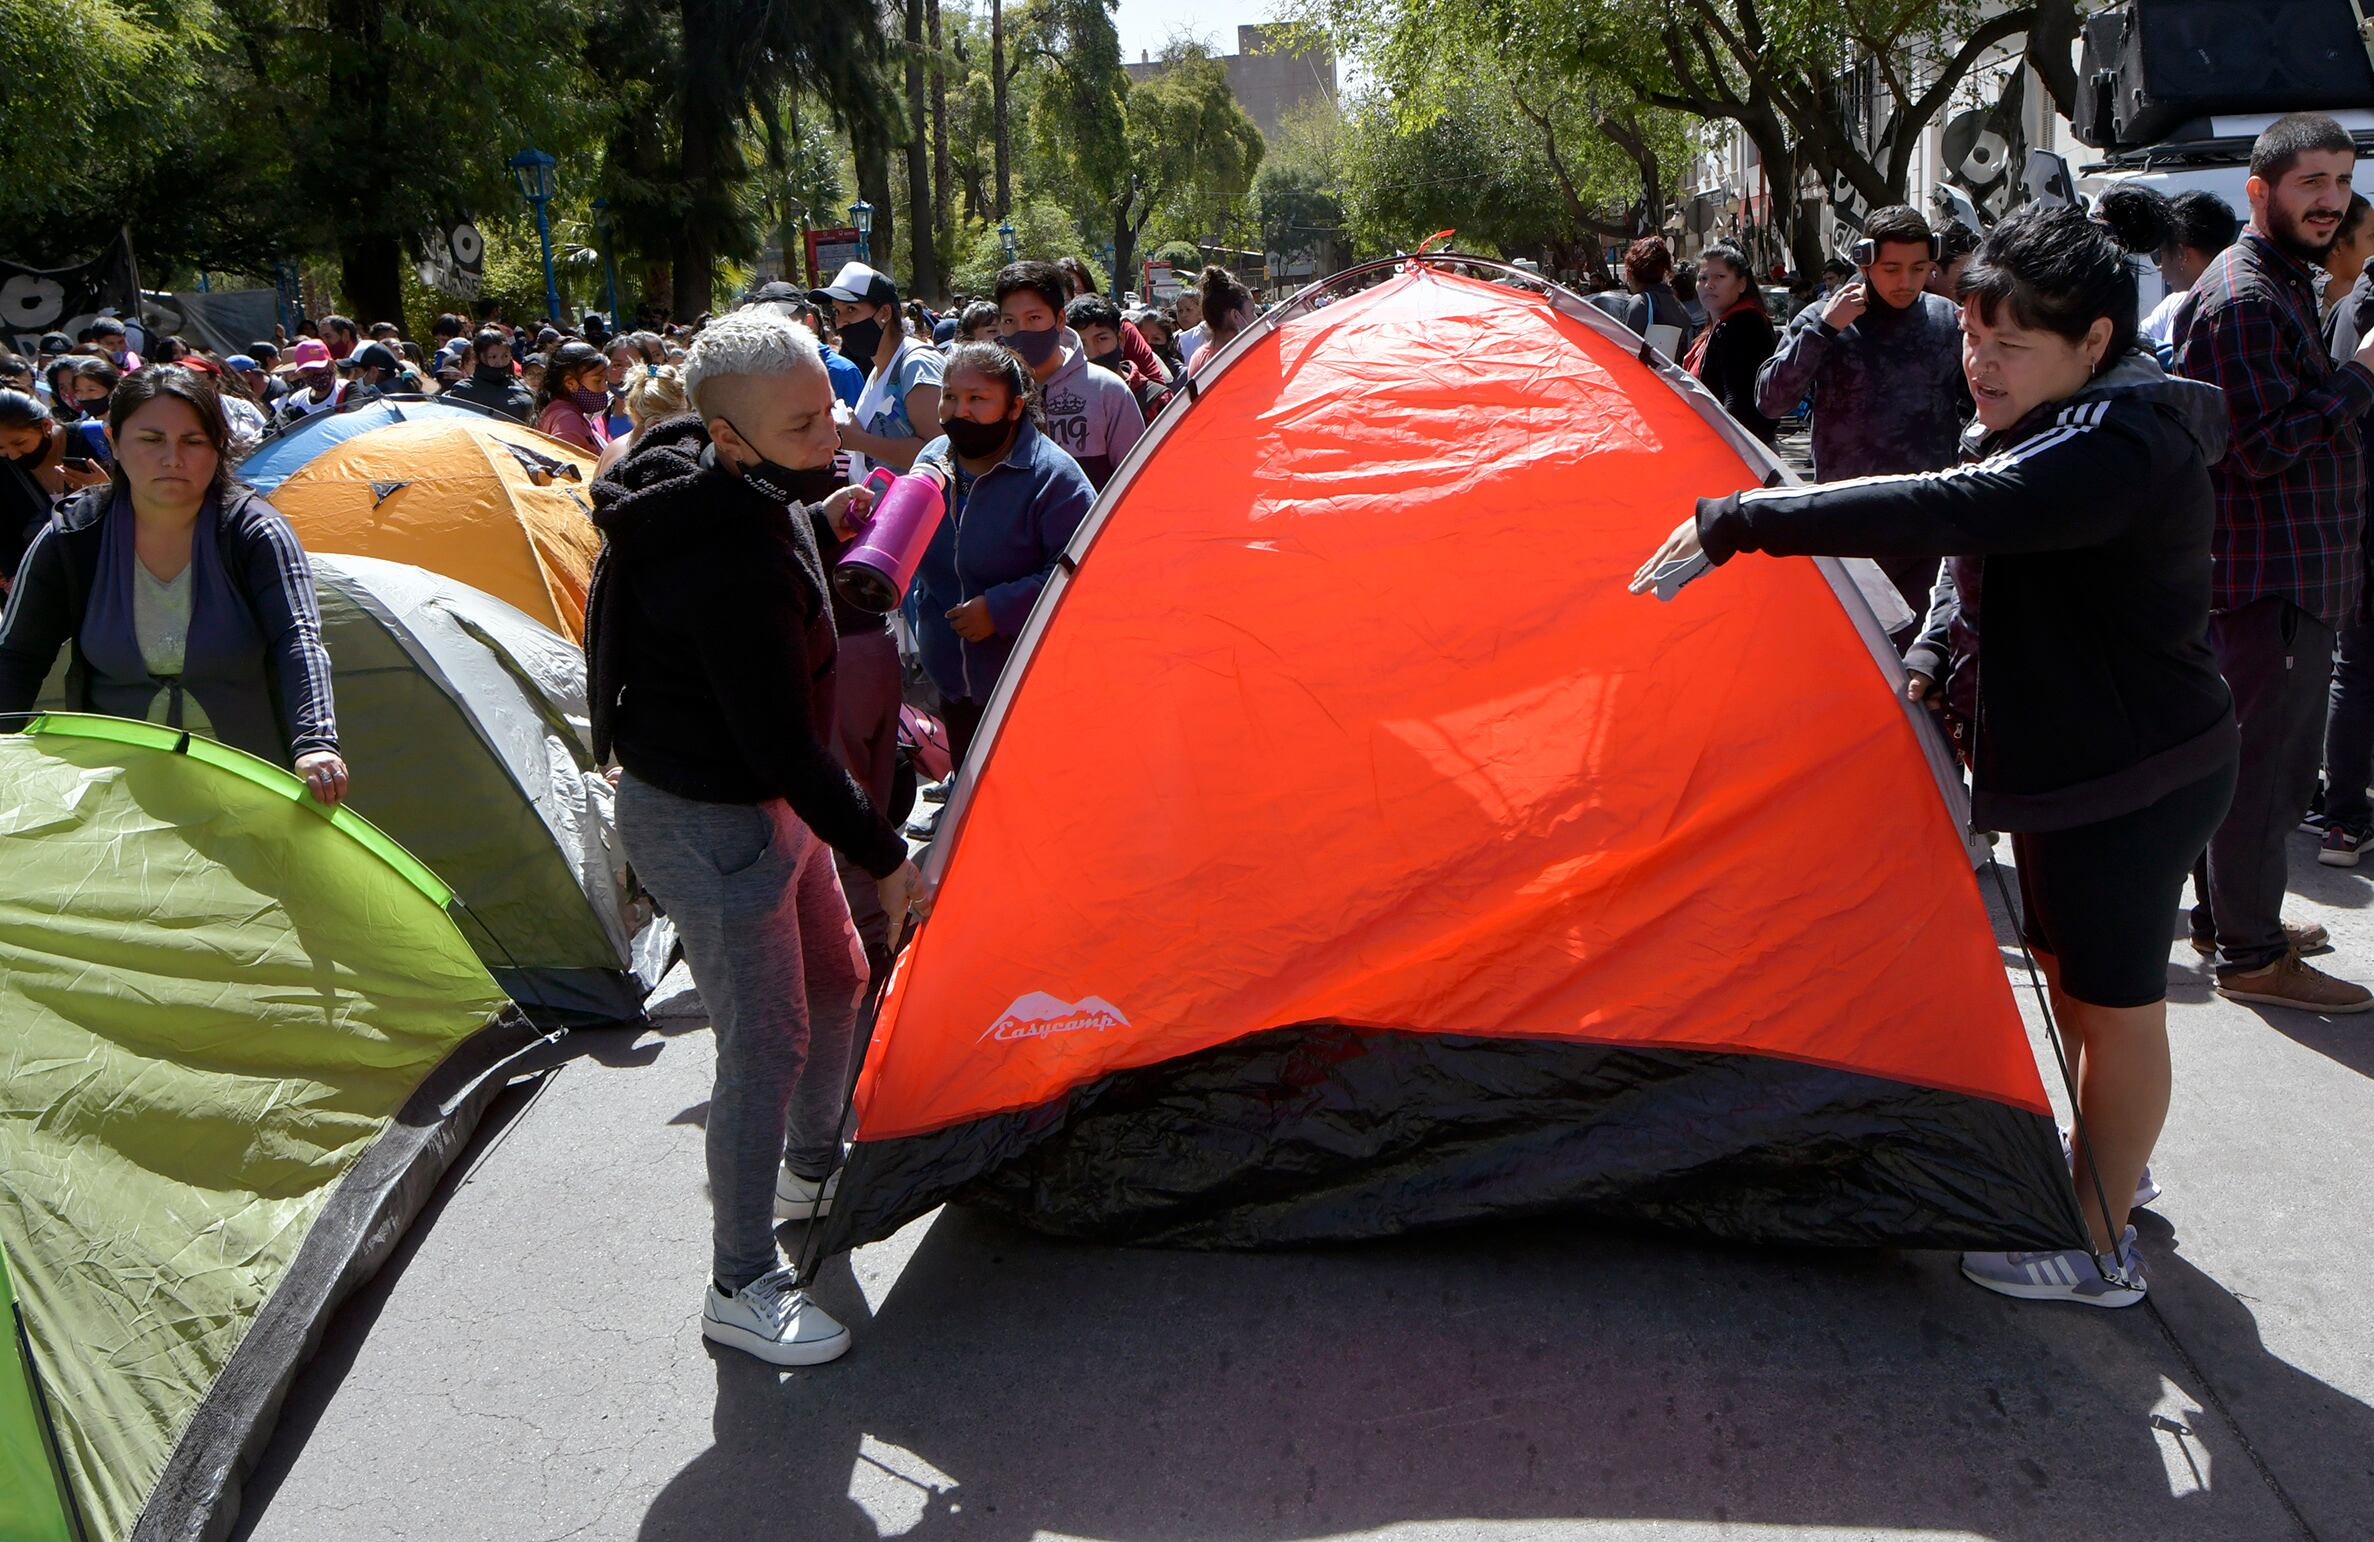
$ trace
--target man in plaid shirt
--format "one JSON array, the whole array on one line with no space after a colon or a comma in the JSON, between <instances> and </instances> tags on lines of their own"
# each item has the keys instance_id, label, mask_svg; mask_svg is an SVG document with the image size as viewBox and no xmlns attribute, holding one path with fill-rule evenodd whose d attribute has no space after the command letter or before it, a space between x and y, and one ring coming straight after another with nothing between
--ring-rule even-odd
<instances>
[{"instance_id":1,"label":"man in plaid shirt","mask_svg":"<svg viewBox=\"0 0 2374 1542\"><path fill-rule=\"evenodd\" d=\"M2175 371L2224 389L2231 425L2230 451L2211 473L2219 507L2214 537L2211 641L2235 698L2243 752L2233 805L2207 853L2205 902L2193 914L2196 942L2215 939L2219 991L2230 998L2328 1012L2357 1012L2374 1007L2374 994L2309 967L2298 957L2305 933L2287 933L2279 914L2288 879L2286 839L2308 805L2317 777L2336 630L2360 602L2366 505L2361 419L2374 405L2374 346L2334 365L2318 324L2322 266L2349 203L2355 154L2350 135L2328 116L2295 113L2271 125L2254 144L2248 183L2251 224L2198 280L2176 321Z\"/></svg>"}]
</instances>

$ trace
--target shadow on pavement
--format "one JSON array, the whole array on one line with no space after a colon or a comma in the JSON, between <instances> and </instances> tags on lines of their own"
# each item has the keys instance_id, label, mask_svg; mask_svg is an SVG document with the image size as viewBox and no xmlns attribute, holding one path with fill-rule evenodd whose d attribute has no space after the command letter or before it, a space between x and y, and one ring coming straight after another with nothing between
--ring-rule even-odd
<instances>
[{"instance_id":1,"label":"shadow on pavement","mask_svg":"<svg viewBox=\"0 0 2374 1542\"><path fill-rule=\"evenodd\" d=\"M1022 1542L1043 1532L1127 1542L1198 1538L1295 1539L1446 1519L1642 1518L1970 1531L1997 1538L2283 1536L2297 1529L2152 1315L2013 1304L1969 1288L1937 1255L1746 1250L1538 1223L1333 1251L1254 1255L1162 1253L1049 1242L979 1213L947 1210L932 1225L874 1318L845 1259L830 1264L817 1294L857 1335L853 1352L833 1366L784 1375L738 1353L716 1350L715 1445L672 1478L648 1508L640 1537L969 1538ZM2216 1375L2311 1405L2324 1453L2374 1450L2374 1411L2265 1355L2243 1305L2176 1258L2170 1311L2223 1336Z\"/></svg>"}]
</instances>

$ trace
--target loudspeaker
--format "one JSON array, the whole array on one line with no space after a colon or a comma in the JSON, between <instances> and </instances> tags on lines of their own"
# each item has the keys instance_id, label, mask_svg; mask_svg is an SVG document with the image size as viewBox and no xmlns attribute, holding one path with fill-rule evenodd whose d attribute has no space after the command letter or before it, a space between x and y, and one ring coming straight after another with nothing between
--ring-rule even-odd
<instances>
[{"instance_id":1,"label":"loudspeaker","mask_svg":"<svg viewBox=\"0 0 2374 1542\"><path fill-rule=\"evenodd\" d=\"M2078 101L2072 129L2081 142L2101 150L2153 145L2188 120L2215 114L2262 114L2374 107L2374 67L2347 0L2130 0L2126 6L2090 17L2084 25Z\"/></svg>"}]
</instances>

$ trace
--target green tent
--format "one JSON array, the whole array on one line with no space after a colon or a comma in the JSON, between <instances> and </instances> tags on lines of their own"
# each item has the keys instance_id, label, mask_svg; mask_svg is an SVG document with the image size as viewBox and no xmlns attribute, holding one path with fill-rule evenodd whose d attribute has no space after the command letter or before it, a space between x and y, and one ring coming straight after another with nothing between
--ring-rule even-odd
<instances>
[{"instance_id":1,"label":"green tent","mask_svg":"<svg viewBox=\"0 0 2374 1542\"><path fill-rule=\"evenodd\" d=\"M311 553L324 642L330 655L342 751L352 770L350 804L433 870L459 897L455 919L510 998L544 1027L640 1020L642 999L657 981L634 976L624 858L616 852L611 791L591 756L583 654L576 646L503 602L460 582L411 566L350 555ZM63 658L43 691L43 707L69 707Z\"/></svg>"},{"instance_id":2,"label":"green tent","mask_svg":"<svg viewBox=\"0 0 2374 1542\"><path fill-rule=\"evenodd\" d=\"M425 866L349 810L327 815L281 770L201 738L122 720L52 715L0 746L0 1238L15 1347L0 1354L0 1534L12 1537L205 1538L223 1535L283 1394L338 1301L380 1264L534 1036L443 909L451 894Z\"/></svg>"}]
</instances>

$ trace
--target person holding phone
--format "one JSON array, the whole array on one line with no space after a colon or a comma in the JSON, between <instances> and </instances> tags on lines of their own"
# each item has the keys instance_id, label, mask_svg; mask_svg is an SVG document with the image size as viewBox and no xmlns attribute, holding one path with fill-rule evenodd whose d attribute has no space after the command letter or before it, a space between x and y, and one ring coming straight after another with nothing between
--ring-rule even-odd
<instances>
[{"instance_id":1,"label":"person holding phone","mask_svg":"<svg viewBox=\"0 0 2374 1542\"><path fill-rule=\"evenodd\" d=\"M56 498L106 481L106 470L90 457L80 439L54 418L46 404L28 391L0 389L0 593L7 591L35 534L50 517Z\"/></svg>"},{"instance_id":2,"label":"person holding phone","mask_svg":"<svg viewBox=\"0 0 2374 1542\"><path fill-rule=\"evenodd\" d=\"M1957 305L1925 288L1942 244L1917 209L1901 205L1877 211L1864 222L1864 236L1850 252L1859 276L1798 316L1756 378L1756 405L1766 417L1785 418L1810 395L1813 401L1812 448L1815 476L1821 482L1942 470L1955 465L1972 402L1960 365L1961 331ZM1880 560L1916 622L1897 637L1899 650L1910 643L1927 608L1938 565L1934 557L1898 555Z\"/></svg>"}]
</instances>

